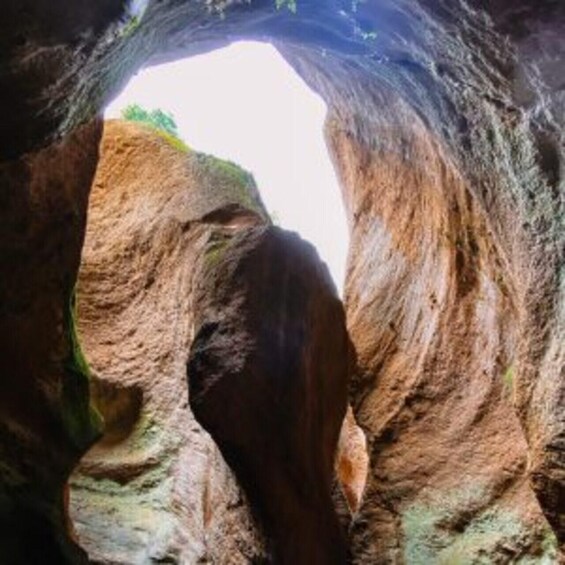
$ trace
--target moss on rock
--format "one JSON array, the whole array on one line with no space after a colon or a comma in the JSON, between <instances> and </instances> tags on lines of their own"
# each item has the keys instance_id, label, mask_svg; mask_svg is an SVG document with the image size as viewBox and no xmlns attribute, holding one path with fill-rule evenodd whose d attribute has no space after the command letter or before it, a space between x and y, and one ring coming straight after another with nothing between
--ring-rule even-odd
<instances>
[{"instance_id":1,"label":"moss on rock","mask_svg":"<svg viewBox=\"0 0 565 565\"><path fill-rule=\"evenodd\" d=\"M267 221L268 216L260 199L255 179L252 174L233 162L220 159L214 156L202 153L196 153L195 156L197 164L202 171L204 176L207 180L206 184L211 187L213 191L223 192L236 202L248 209L258 214Z\"/></svg>"},{"instance_id":2,"label":"moss on rock","mask_svg":"<svg viewBox=\"0 0 565 565\"><path fill-rule=\"evenodd\" d=\"M69 305L65 319L65 328L67 333L69 346L69 353L64 363L65 373L62 384L62 418L65 429L75 447L81 451L87 448L102 435L103 427L102 417L95 408L91 405L89 388L91 375L89 367L81 348L76 328L76 290L72 290L69 300Z\"/></svg>"}]
</instances>

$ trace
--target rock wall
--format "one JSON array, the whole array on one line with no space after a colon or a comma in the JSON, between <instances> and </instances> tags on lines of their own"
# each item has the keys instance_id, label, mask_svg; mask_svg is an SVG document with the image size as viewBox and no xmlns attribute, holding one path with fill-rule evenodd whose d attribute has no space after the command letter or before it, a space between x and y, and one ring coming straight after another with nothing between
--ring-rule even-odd
<instances>
[{"instance_id":1,"label":"rock wall","mask_svg":"<svg viewBox=\"0 0 565 565\"><path fill-rule=\"evenodd\" d=\"M63 505L64 489L68 476L85 450L100 436L100 423L88 402L88 374L76 337L73 303L74 285L78 269L86 219L85 215L87 198L97 161L100 124L94 123L78 130L64 142L0 165L1 206L0 239L0 331L2 345L0 391L0 563L83 562L86 556L70 539Z\"/></svg>"},{"instance_id":2,"label":"rock wall","mask_svg":"<svg viewBox=\"0 0 565 565\"><path fill-rule=\"evenodd\" d=\"M249 229L215 242L209 249L209 257L199 274L194 303L195 331L188 368L190 403L197 419L209 431L249 496L264 528L273 562L288 565L303 563L325 565L346 563L346 544L333 507L332 494L335 450L346 408L349 365L349 344L342 305L326 267L320 261L313 247L297 236L275 227Z\"/></svg>"},{"instance_id":3,"label":"rock wall","mask_svg":"<svg viewBox=\"0 0 565 565\"><path fill-rule=\"evenodd\" d=\"M247 225L262 225L268 220L250 176L235 165L193 152L183 152L149 127L128 122L105 122L100 161L94 182L89 207L89 219L77 289L79 334L93 374L93 398L106 423L105 435L83 458L71 478L70 510L77 537L92 562L125 564L156 562L245 564L261 558L262 545L244 498L210 436L198 425L188 407L186 364L193 331L195 266L206 252L208 241L220 230L237 230Z\"/></svg>"},{"instance_id":4,"label":"rock wall","mask_svg":"<svg viewBox=\"0 0 565 565\"><path fill-rule=\"evenodd\" d=\"M491 562L511 562L526 557L541 561L555 558L551 531L542 514L527 477L527 444L514 408L517 372L518 310L515 284L505 270L503 257L494 240L489 223L453 165L414 116L393 130L398 150L368 152L333 121L328 122L328 135L346 187L347 207L353 225L346 294L347 325L358 356L358 368L350 389L356 417L367 434L371 467L360 510L351 529L355 563L412 563L479 562L483 555Z\"/></svg>"},{"instance_id":5,"label":"rock wall","mask_svg":"<svg viewBox=\"0 0 565 565\"><path fill-rule=\"evenodd\" d=\"M326 100L330 109L329 136L343 182L354 242L349 274L346 316L361 363L350 394L354 410L369 439L371 476L353 527L353 553L357 561L438 560L463 554L464 558L499 560L556 558L541 510L561 543L565 543L564 296L563 72L565 57L565 3L553 0L471 1L369 0L364 2L297 0L296 12L267 0L194 3L173 1L73 3L7 1L0 24L0 86L6 110L0 140L7 219L1 229L3 257L19 257L2 264L3 345L1 354L5 375L2 398L12 399L23 381L30 393L5 402L2 408L2 461L9 469L26 461L28 505L56 509L55 526L37 525L38 536L64 538L61 481L95 433L84 433L76 450L68 433L54 433L51 424L29 422L33 407L42 407L54 422L66 420L61 404L62 362L74 339L62 329L74 280L95 153L92 136L78 147L48 146L94 116L139 66L211 49L238 38L273 40L292 64ZM37 445L72 451L46 490L45 453L35 449L12 452L35 437ZM0 508L1 524L14 524L12 508L22 503L11 472L1 474L6 503ZM89 428L88 390L74 390L82 427ZM29 241L22 225L45 226ZM54 159L31 172L30 162L48 155ZM456 476L472 479L453 492ZM138 392L116 403L135 405ZM58 493L45 507L43 492ZM70 165L75 175L59 174ZM390 542L375 536L386 531Z\"/></svg>"}]
</instances>

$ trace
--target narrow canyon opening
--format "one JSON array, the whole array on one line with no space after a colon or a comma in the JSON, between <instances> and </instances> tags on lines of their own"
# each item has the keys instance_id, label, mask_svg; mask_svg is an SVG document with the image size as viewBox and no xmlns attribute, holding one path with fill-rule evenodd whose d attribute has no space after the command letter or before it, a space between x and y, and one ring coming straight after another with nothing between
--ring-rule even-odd
<instances>
[{"instance_id":1,"label":"narrow canyon opening","mask_svg":"<svg viewBox=\"0 0 565 565\"><path fill-rule=\"evenodd\" d=\"M113 1L7 0L0 21L0 85L5 113L0 134L0 500L0 563L233 563L324 564L559 563L565 544L565 338L564 121L565 3L555 0L442 1L406 0L153 0ZM343 301L335 294L329 274L312 245L272 223L257 185L245 168L134 121L102 121L103 110L138 70L210 52L240 40L269 42L328 107L324 133L341 186L350 239ZM333 456L348 402L365 435L368 472L358 509L351 515L359 497L347 458L337 468L352 489L335 492ZM107 419L107 436L100 442L101 421L91 399ZM69 500L75 531L66 519Z\"/></svg>"},{"instance_id":2,"label":"narrow canyon opening","mask_svg":"<svg viewBox=\"0 0 565 565\"><path fill-rule=\"evenodd\" d=\"M85 241L76 293L78 334L91 371L92 400L105 422L104 435L84 456L70 479L70 511L75 538L97 561L160 559L170 550L184 563L207 558L207 550L178 549L183 544L174 538L185 536L195 544L223 526L230 496L243 496L229 476L213 443L189 413L180 362L195 336L194 321L213 284L198 298L198 268L203 248L208 261L219 262L228 233L261 223L273 223L310 241L326 264L339 294L343 294L349 233L340 189L324 139L325 103L302 80L273 47L264 43L244 42L200 56L143 70L106 109L100 160L91 193ZM349 406L344 418L335 455L332 503L345 532L359 506L368 468L366 440ZM205 516L201 531L182 532L187 510L174 510L177 504L191 505ZM234 388L220 409L225 412L249 388L264 386L249 374L241 389ZM324 473L320 470L311 478L302 476L304 499L313 498ZM164 524L152 544L147 544L147 519ZM316 359L321 371L328 382L336 379L328 359ZM285 310L286 293L273 295L271 308ZM299 523L323 522L328 510L308 518L294 516ZM334 359L337 366L348 367L352 351ZM237 353L236 340L222 352L226 359ZM308 319L307 301L292 316ZM287 291L300 293L300 274ZM121 531L119 536L107 535L109 522ZM330 539L336 535L319 532L310 536ZM300 552L307 556L306 541L300 540ZM198 453L201 463L185 466ZM331 335L333 327L314 329ZM268 261L286 261L275 253ZM314 455L305 468L316 467ZM273 428L273 438L286 431ZM237 469L228 452L222 455ZM241 414L234 426L244 427ZM250 522L248 536L257 536ZM341 403L334 396L332 411ZM267 420L258 420L258 425L268 427ZM301 355L288 349L288 357ZM339 549L331 550L338 562ZM279 378L293 380L283 372ZM296 245L292 238L284 246Z\"/></svg>"}]
</instances>

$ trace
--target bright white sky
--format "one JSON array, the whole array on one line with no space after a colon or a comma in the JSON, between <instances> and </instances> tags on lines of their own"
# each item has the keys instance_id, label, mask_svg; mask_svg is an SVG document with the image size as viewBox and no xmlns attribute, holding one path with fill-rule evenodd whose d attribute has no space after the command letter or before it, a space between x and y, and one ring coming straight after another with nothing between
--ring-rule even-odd
<instances>
[{"instance_id":1,"label":"bright white sky","mask_svg":"<svg viewBox=\"0 0 565 565\"><path fill-rule=\"evenodd\" d=\"M137 103L147 109L160 108L173 114L182 137L190 147L237 163L253 173L268 211L273 214L281 227L295 231L315 245L321 257L328 265L340 294L342 290L348 241L348 232L338 184L325 144L322 131L326 108L321 98L312 92L271 45L245 42L203 55L144 70L134 77L118 98L107 108L106 117L119 117L121 110L130 103Z\"/></svg>"}]
</instances>

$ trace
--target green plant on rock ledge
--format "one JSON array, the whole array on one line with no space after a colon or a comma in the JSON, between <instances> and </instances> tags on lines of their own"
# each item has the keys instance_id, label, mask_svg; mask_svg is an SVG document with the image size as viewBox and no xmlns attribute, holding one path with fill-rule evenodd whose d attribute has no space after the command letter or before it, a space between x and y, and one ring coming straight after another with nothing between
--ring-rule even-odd
<instances>
[{"instance_id":1,"label":"green plant on rock ledge","mask_svg":"<svg viewBox=\"0 0 565 565\"><path fill-rule=\"evenodd\" d=\"M171 145L178 150L186 153L190 149L181 138L176 122L172 114L159 109L149 111L137 104L131 104L122 110L121 115L124 120L136 122L144 124L152 128L164 139Z\"/></svg>"},{"instance_id":2,"label":"green plant on rock ledge","mask_svg":"<svg viewBox=\"0 0 565 565\"><path fill-rule=\"evenodd\" d=\"M505 386L509 391L513 390L514 382L514 368L511 364L506 370L503 375L503 381Z\"/></svg>"},{"instance_id":3,"label":"green plant on rock ledge","mask_svg":"<svg viewBox=\"0 0 565 565\"><path fill-rule=\"evenodd\" d=\"M297 13L297 0L275 0L275 4L278 11L279 10L285 7L291 12L295 14Z\"/></svg>"}]
</instances>

